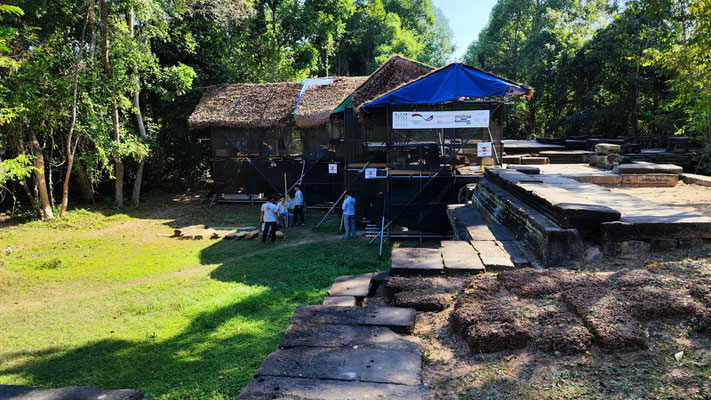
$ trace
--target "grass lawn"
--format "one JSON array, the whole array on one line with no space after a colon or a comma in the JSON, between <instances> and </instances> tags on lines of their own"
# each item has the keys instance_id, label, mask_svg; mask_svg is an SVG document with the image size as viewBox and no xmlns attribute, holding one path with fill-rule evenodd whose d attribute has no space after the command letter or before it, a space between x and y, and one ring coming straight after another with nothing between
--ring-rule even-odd
<instances>
[{"instance_id":1,"label":"grass lawn","mask_svg":"<svg viewBox=\"0 0 711 400\"><path fill-rule=\"evenodd\" d=\"M228 226L258 225L258 206L222 205L211 208L193 198L154 195L141 205L118 211L100 207L72 210L65 221L16 223L8 220L0 225L0 332L0 384L19 384L44 387L91 385L106 388L135 388L157 399L234 399L267 354L275 350L296 306L321 303L335 276L362 273L386 268L390 250L381 261L378 257L378 247L363 240L345 243L339 240L337 218L329 221L317 231L311 228L324 212L316 210L306 214L312 225L287 229L287 238L269 246L257 241L232 241L216 240L182 241L163 236L177 227L200 223Z\"/></svg>"}]
</instances>

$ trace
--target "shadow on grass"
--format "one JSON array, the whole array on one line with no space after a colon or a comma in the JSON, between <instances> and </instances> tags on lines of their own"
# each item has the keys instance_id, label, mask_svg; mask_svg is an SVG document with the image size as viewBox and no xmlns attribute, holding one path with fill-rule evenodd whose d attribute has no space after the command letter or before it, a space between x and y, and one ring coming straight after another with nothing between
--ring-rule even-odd
<instances>
[{"instance_id":1,"label":"shadow on grass","mask_svg":"<svg viewBox=\"0 0 711 400\"><path fill-rule=\"evenodd\" d=\"M245 385L266 354L277 346L282 333L282 327L288 319L296 305L288 301L280 301L282 296L266 289L260 294L212 311L200 314L179 334L165 340L130 341L105 339L76 348L69 349L54 347L31 354L22 351L7 355L4 361L31 356L33 360L17 366L6 368L0 367L0 374L16 374L26 377L32 385L46 387L58 387L72 385L91 385L109 389L126 388L136 388L151 396L166 398L197 399L234 397L240 388ZM223 325L236 318L244 320L245 331L215 337L215 331ZM268 309L263 306L270 303Z\"/></svg>"},{"instance_id":2,"label":"shadow on grass","mask_svg":"<svg viewBox=\"0 0 711 400\"><path fill-rule=\"evenodd\" d=\"M386 262L378 259L378 247L369 245L365 239L347 245L324 234L338 228L336 222L321 231L297 227L289 233L289 238L272 245L255 241L249 242L217 241L201 251L200 258L202 264L220 264L209 275L214 281L242 284L234 286L235 296L244 296L239 292L244 284L255 294L216 309L211 309L211 299L205 299L204 304L190 305L210 310L197 315L180 333L165 339L148 337L144 340L123 340L103 339L76 347L49 347L33 353L21 351L4 355L0 369L0 375L15 375L31 386L56 387L74 385L90 385L108 389L135 388L152 397L164 399L233 399L252 377L253 373L267 355L276 349L294 309L302 304L319 304L336 276L361 273L386 268ZM299 244L305 237L310 240Z\"/></svg>"}]
</instances>

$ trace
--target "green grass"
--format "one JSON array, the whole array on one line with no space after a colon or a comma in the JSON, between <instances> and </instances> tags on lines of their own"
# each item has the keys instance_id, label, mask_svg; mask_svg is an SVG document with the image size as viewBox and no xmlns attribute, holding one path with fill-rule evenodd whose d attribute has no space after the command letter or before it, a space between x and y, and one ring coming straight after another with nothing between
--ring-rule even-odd
<instances>
[{"instance_id":1,"label":"green grass","mask_svg":"<svg viewBox=\"0 0 711 400\"><path fill-rule=\"evenodd\" d=\"M265 356L276 349L294 308L302 304L320 304L335 276L360 273L386 268L386 261L379 259L377 246L368 245L366 240L346 244L338 239L336 219L316 231L307 226L286 230L287 238L274 245L264 245L259 241L182 241L162 236L176 227L199 223L224 225L257 225L258 207L222 205L210 208L195 201L176 201L166 196L156 196L140 207L124 209L121 213L108 209L73 210L65 221L22 223L0 227L0 248L12 248L12 255L2 251L0 263L0 384L20 384L45 387L92 385L107 388L134 388L158 399L233 399L248 381ZM324 212L313 211L306 216L314 223Z\"/></svg>"}]
</instances>

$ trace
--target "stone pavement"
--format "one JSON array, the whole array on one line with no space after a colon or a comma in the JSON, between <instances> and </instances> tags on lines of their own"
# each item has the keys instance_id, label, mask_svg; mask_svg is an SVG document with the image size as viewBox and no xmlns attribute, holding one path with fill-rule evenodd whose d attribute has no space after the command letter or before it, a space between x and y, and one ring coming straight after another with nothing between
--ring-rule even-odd
<instances>
[{"instance_id":1,"label":"stone pavement","mask_svg":"<svg viewBox=\"0 0 711 400\"><path fill-rule=\"evenodd\" d=\"M122 390L105 390L94 387L67 387L55 389L47 389L33 388L25 386L5 385L0 385L0 399L7 400L152 400L145 397L142 393L135 390L124 389Z\"/></svg>"},{"instance_id":2,"label":"stone pavement","mask_svg":"<svg viewBox=\"0 0 711 400\"><path fill-rule=\"evenodd\" d=\"M414 326L415 316L413 309L389 307L317 306L301 306L295 311L278 350L268 356L255 373L254 378L241 392L239 399L262 399L285 398L320 400L353 399L428 399L429 389L421 383L421 359L422 353L420 340L410 335ZM365 287L363 276L356 276L351 279L340 277L334 285L338 288L344 282L356 282L358 287ZM349 292L354 288L347 285Z\"/></svg>"}]
</instances>

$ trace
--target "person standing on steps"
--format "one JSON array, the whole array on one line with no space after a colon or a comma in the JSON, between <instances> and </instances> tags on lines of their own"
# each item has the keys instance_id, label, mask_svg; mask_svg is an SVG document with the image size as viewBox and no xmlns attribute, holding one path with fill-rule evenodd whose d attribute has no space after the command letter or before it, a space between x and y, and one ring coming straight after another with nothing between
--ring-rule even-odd
<instances>
[{"instance_id":1,"label":"person standing on steps","mask_svg":"<svg viewBox=\"0 0 711 400\"><path fill-rule=\"evenodd\" d=\"M278 213L276 203L279 199L278 197L274 196L267 202L262 205L261 209L260 222L264 224L262 235L262 242L266 244L266 239L269 232L270 232L271 242L274 243L276 238L276 231L278 228Z\"/></svg>"},{"instance_id":2,"label":"person standing on steps","mask_svg":"<svg viewBox=\"0 0 711 400\"><path fill-rule=\"evenodd\" d=\"M300 185L295 185L294 208L294 225L297 225L299 216L301 217L301 225L305 225L305 221L303 208L305 204L304 201L303 194L301 191Z\"/></svg>"},{"instance_id":3,"label":"person standing on steps","mask_svg":"<svg viewBox=\"0 0 711 400\"><path fill-rule=\"evenodd\" d=\"M344 239L356 239L355 205L356 201L352 195L350 191L345 191L345 199L342 205L344 225L345 227L345 235Z\"/></svg>"}]
</instances>

